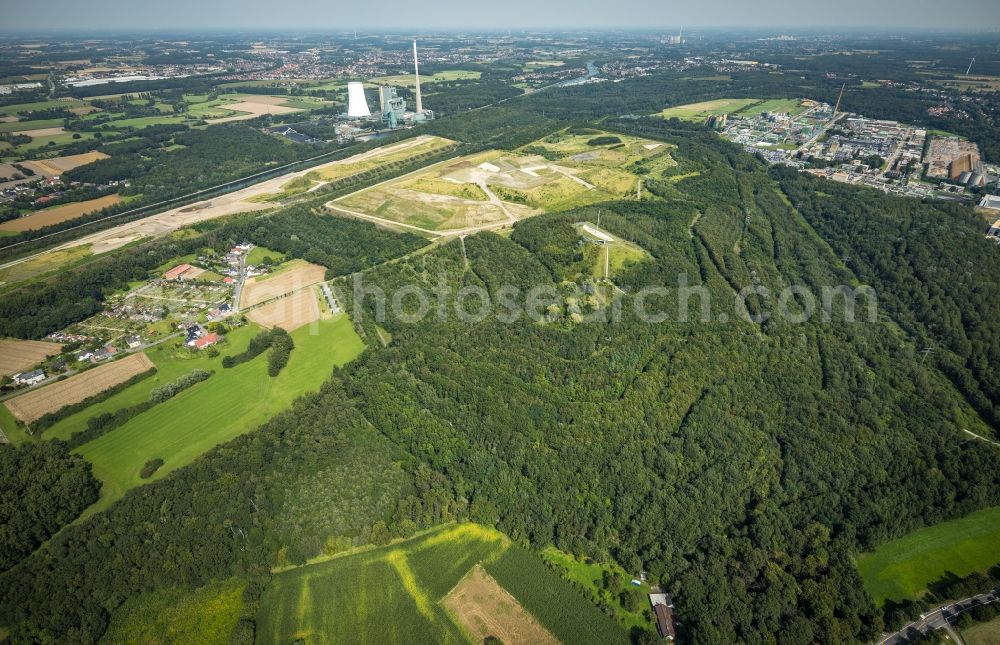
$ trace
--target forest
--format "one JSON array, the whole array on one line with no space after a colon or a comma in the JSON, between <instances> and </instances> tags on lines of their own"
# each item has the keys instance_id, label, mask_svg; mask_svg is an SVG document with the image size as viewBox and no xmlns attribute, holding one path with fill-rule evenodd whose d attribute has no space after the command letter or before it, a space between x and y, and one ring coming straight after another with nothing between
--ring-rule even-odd
<instances>
[{"instance_id":1,"label":"forest","mask_svg":"<svg viewBox=\"0 0 1000 645\"><path fill-rule=\"evenodd\" d=\"M81 458L70 454L66 444L60 441L47 441L14 448L7 446L0 450L0 472L5 473L5 484L0 493L0 571L5 571L29 554L64 525L76 518L82 510L97 500L100 484L93 476L90 464Z\"/></svg>"}]
</instances>

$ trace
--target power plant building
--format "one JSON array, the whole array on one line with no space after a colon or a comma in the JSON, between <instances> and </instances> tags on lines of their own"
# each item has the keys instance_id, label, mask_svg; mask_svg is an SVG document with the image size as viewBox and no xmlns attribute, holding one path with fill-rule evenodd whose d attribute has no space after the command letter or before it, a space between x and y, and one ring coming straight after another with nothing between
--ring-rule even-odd
<instances>
[{"instance_id":1,"label":"power plant building","mask_svg":"<svg viewBox=\"0 0 1000 645\"><path fill-rule=\"evenodd\" d=\"M378 91L378 100L377 115L382 124L390 128L395 128L407 124L413 124L434 119L433 111L423 109L420 82L416 40L413 44L414 62L414 88L416 108L414 112L406 112L407 105L406 100L398 96L397 88L389 86L379 86ZM348 82L348 107L346 116L351 119L366 119L372 117L365 94L363 83L359 82Z\"/></svg>"},{"instance_id":2,"label":"power plant building","mask_svg":"<svg viewBox=\"0 0 1000 645\"><path fill-rule=\"evenodd\" d=\"M396 88L391 87L379 86L379 100L382 122L392 129L404 122L406 110L406 103L405 99L398 97Z\"/></svg>"}]
</instances>

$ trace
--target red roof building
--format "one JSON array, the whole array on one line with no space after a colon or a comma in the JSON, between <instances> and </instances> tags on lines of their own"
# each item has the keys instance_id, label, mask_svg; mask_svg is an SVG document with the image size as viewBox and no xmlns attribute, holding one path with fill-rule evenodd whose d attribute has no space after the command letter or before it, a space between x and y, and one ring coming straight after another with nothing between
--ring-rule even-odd
<instances>
[{"instance_id":1,"label":"red roof building","mask_svg":"<svg viewBox=\"0 0 1000 645\"><path fill-rule=\"evenodd\" d=\"M215 344L221 340L220 336L213 332L214 333L209 333L197 339L194 345L199 350Z\"/></svg>"},{"instance_id":2,"label":"red roof building","mask_svg":"<svg viewBox=\"0 0 1000 645\"><path fill-rule=\"evenodd\" d=\"M189 264L184 263L176 266L163 274L163 277L168 280L174 280L181 279L184 273L194 268Z\"/></svg>"}]
</instances>

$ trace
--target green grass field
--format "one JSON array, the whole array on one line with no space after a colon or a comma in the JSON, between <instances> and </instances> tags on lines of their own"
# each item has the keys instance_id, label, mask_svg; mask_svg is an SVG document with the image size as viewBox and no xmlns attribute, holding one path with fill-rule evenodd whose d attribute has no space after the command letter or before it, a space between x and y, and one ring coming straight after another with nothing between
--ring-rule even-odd
<instances>
[{"instance_id":1,"label":"green grass field","mask_svg":"<svg viewBox=\"0 0 1000 645\"><path fill-rule=\"evenodd\" d=\"M267 257L269 257L276 262L284 261L285 257L282 253L263 247L256 246L247 254L247 265L258 265Z\"/></svg>"},{"instance_id":2,"label":"green grass field","mask_svg":"<svg viewBox=\"0 0 1000 645\"><path fill-rule=\"evenodd\" d=\"M53 108L63 107L68 108L82 107L88 105L81 100L75 99L51 100L27 103L20 103L0 106L0 115L15 115L22 112L27 112Z\"/></svg>"},{"instance_id":3,"label":"green grass field","mask_svg":"<svg viewBox=\"0 0 1000 645\"><path fill-rule=\"evenodd\" d=\"M12 152L17 154L48 147L50 143L55 147L65 146L71 143L93 139L95 134L91 132L83 132L77 133L65 132L61 134L49 135L34 137L30 143L15 147ZM80 136L74 138L75 133Z\"/></svg>"},{"instance_id":4,"label":"green grass field","mask_svg":"<svg viewBox=\"0 0 1000 645\"><path fill-rule=\"evenodd\" d=\"M645 583L637 587L629 583L633 575L614 563L588 562L550 546L541 552L543 560L563 572L563 577L582 586L601 601L615 609L617 619L628 627L636 626L651 631L655 626L646 611L648 604L647 594L651 592L649 585ZM626 611L612 595L602 586L605 572L618 575L622 581L622 589L639 596L641 611L637 612Z\"/></svg>"},{"instance_id":5,"label":"green grass field","mask_svg":"<svg viewBox=\"0 0 1000 645\"><path fill-rule=\"evenodd\" d=\"M300 638L311 644L408 642L415 643L465 643L470 641L440 602L475 564L482 563L493 576L493 567L509 581L503 586L548 629L564 642L587 643L627 642L627 633L534 555L512 546L507 538L495 530L475 524L445 525L416 537L384 547L353 552L277 573L263 596L257 622L258 643L288 643Z\"/></svg>"},{"instance_id":6,"label":"green grass field","mask_svg":"<svg viewBox=\"0 0 1000 645\"><path fill-rule=\"evenodd\" d=\"M63 270L74 264L81 262L91 256L91 246L87 244L70 247L66 249L50 251L31 259L0 269L0 288L10 286L23 281L43 276L58 270Z\"/></svg>"},{"instance_id":7,"label":"green grass field","mask_svg":"<svg viewBox=\"0 0 1000 645\"><path fill-rule=\"evenodd\" d=\"M15 418L5 405L0 405L0 428L10 443L16 445L30 439L29 438L23 427L17 423Z\"/></svg>"},{"instance_id":8,"label":"green grass field","mask_svg":"<svg viewBox=\"0 0 1000 645\"><path fill-rule=\"evenodd\" d=\"M787 113L794 116L805 110L800 99L769 99L757 104L748 107L738 112L742 116L748 116L765 112Z\"/></svg>"},{"instance_id":9,"label":"green grass field","mask_svg":"<svg viewBox=\"0 0 1000 645\"><path fill-rule=\"evenodd\" d=\"M1000 645L1000 617L991 621L974 625L966 629L961 630L961 636L967 645Z\"/></svg>"},{"instance_id":10,"label":"green grass field","mask_svg":"<svg viewBox=\"0 0 1000 645\"><path fill-rule=\"evenodd\" d=\"M75 433L85 429L88 419L99 414L108 413L140 403L148 399L149 391L196 369L214 370L221 373L221 357L209 358L206 352L192 355L185 349L178 351L173 345L183 338L177 338L152 347L145 352L158 368L156 374L135 384L99 403L59 421L40 435L47 440L56 438L67 440ZM258 331L252 324L231 331L227 336L227 347L221 353L235 353L244 349L252 335Z\"/></svg>"},{"instance_id":11,"label":"green grass field","mask_svg":"<svg viewBox=\"0 0 1000 645\"><path fill-rule=\"evenodd\" d=\"M154 125L173 124L178 124L186 122L188 118L184 116L172 115L167 115L163 116L158 116L140 117L114 120L108 123L110 127L119 128L133 128L140 129Z\"/></svg>"},{"instance_id":12,"label":"green grass field","mask_svg":"<svg viewBox=\"0 0 1000 645\"><path fill-rule=\"evenodd\" d=\"M949 572L962 576L987 569L1000 562L1000 507L995 507L970 514L966 517L918 530L881 546L872 553L859 555L857 563L866 588L879 605L888 599L896 600L919 597L933 583Z\"/></svg>"},{"instance_id":13,"label":"green grass field","mask_svg":"<svg viewBox=\"0 0 1000 645\"><path fill-rule=\"evenodd\" d=\"M422 74L420 80L422 86L435 83L458 80L478 80L481 76L481 72L477 71L461 70L446 70L430 75L426 75ZM402 74L375 78L369 81L368 85L373 87L380 85L405 86L414 86L415 82L413 74Z\"/></svg>"},{"instance_id":14,"label":"green grass field","mask_svg":"<svg viewBox=\"0 0 1000 645\"><path fill-rule=\"evenodd\" d=\"M0 122L0 132L8 132L23 131L46 128L58 127L62 127L65 119L59 118L52 119L25 120L10 122Z\"/></svg>"},{"instance_id":15,"label":"green grass field","mask_svg":"<svg viewBox=\"0 0 1000 645\"><path fill-rule=\"evenodd\" d=\"M749 116L763 112L784 112L794 115L800 114L804 109L801 99L785 99L725 98L667 108L660 113L663 118L676 118L689 121L702 121L711 116L725 114L738 114L742 116Z\"/></svg>"},{"instance_id":16,"label":"green grass field","mask_svg":"<svg viewBox=\"0 0 1000 645\"><path fill-rule=\"evenodd\" d=\"M105 644L166 645L170 643L226 643L240 616L244 583L234 580L214 583L198 589L167 589L132 597L113 612L109 626L100 642Z\"/></svg>"},{"instance_id":17,"label":"green grass field","mask_svg":"<svg viewBox=\"0 0 1000 645\"><path fill-rule=\"evenodd\" d=\"M94 465L94 474L103 483L100 500L87 513L105 509L131 488L156 479L187 464L211 448L255 428L290 405L298 396L317 389L330 375L335 365L342 365L359 355L364 346L346 315L318 323L318 332L313 335L311 324L292 332L295 346L288 364L276 378L270 378L266 372L266 354L230 369L222 369L220 356L213 376L129 421L120 427L80 447L77 452ZM145 461L161 457L165 463L150 480L143 480L138 475ZM225 354L238 353L226 348Z\"/></svg>"},{"instance_id":18,"label":"green grass field","mask_svg":"<svg viewBox=\"0 0 1000 645\"><path fill-rule=\"evenodd\" d=\"M756 103L760 99L718 99L707 101L668 108L661 112L662 118L671 118L675 117L682 120L697 121L703 120L710 116L733 113Z\"/></svg>"}]
</instances>

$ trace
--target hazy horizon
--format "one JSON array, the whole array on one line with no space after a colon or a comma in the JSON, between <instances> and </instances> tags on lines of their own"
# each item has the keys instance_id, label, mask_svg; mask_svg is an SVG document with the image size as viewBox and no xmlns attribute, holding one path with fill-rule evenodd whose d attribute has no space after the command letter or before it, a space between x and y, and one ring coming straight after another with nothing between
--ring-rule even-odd
<instances>
[{"instance_id":1,"label":"hazy horizon","mask_svg":"<svg viewBox=\"0 0 1000 645\"><path fill-rule=\"evenodd\" d=\"M293 0L277 5L256 1L219 0L213 4L188 0L142 5L140 12L130 0L101 0L83 3L76 0L52 0L43 4L16 4L3 0L5 18L3 32L44 31L107 31L136 29L154 31L190 30L265 31L300 30L312 32L352 30L367 31L439 31L562 30L667 29L685 26L691 29L728 29L923 30L940 31L957 30L996 31L1000 26L1000 4L992 0L962 0L947 4L947 12L942 11L943 4L935 0L890 0L878 3L850 0L820 6L787 0L764 0L756 2L725 0L700 5L652 0L627 0L624 4L582 0L574 3L539 0L512 0L491 4L461 0L439 0L421 3L393 0L377 3L333 3L316 0Z\"/></svg>"}]
</instances>

